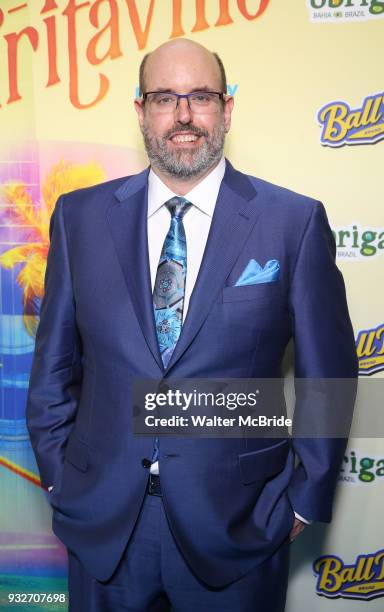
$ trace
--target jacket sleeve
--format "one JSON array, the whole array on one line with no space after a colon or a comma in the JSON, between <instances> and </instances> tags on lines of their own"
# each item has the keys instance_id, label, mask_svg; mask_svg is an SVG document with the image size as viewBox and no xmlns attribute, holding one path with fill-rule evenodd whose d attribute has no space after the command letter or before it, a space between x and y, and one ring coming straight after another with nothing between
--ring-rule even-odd
<instances>
[{"instance_id":1,"label":"jacket sleeve","mask_svg":"<svg viewBox=\"0 0 384 612\"><path fill-rule=\"evenodd\" d=\"M309 520L330 521L332 514L332 504L340 468L347 441L348 431L352 418L358 369L353 329L349 316L343 279L335 263L336 246L323 205L315 203L302 238L291 283L290 304L295 350L295 382L296 398L293 428L293 445L298 463L288 490L288 495L295 511Z\"/></svg>"},{"instance_id":2,"label":"jacket sleeve","mask_svg":"<svg viewBox=\"0 0 384 612\"><path fill-rule=\"evenodd\" d=\"M64 195L57 202L50 223L50 238L51 242L47 260L43 298L40 311L40 320L36 336L35 351L30 378L26 412L27 424L41 477L43 487L47 487L56 483L60 479L65 445L74 422L81 388L82 375L81 344L75 320L75 308L63 211Z\"/></svg>"}]
</instances>

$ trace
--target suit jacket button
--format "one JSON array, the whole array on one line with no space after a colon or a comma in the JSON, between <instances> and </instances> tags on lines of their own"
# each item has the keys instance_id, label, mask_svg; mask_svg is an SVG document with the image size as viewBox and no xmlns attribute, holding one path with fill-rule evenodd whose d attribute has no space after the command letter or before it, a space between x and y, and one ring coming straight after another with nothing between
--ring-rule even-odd
<instances>
[{"instance_id":1,"label":"suit jacket button","mask_svg":"<svg viewBox=\"0 0 384 612\"><path fill-rule=\"evenodd\" d=\"M170 389L170 387L163 381L165 380L161 380L158 386L158 393L162 393L166 394Z\"/></svg>"},{"instance_id":2,"label":"suit jacket button","mask_svg":"<svg viewBox=\"0 0 384 612\"><path fill-rule=\"evenodd\" d=\"M142 459L141 463L143 467L149 469L151 465L151 461L149 459L145 458L143 459Z\"/></svg>"}]
</instances>

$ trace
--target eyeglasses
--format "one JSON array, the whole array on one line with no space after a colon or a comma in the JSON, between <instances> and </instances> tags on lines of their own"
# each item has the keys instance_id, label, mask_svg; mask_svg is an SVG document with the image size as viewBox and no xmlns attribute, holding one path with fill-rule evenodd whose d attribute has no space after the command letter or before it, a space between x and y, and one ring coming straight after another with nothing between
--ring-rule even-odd
<instances>
[{"instance_id":1,"label":"eyeglasses","mask_svg":"<svg viewBox=\"0 0 384 612\"><path fill-rule=\"evenodd\" d=\"M188 94L179 94L172 92L147 92L142 94L143 101L148 103L149 108L152 113L163 114L174 112L178 108L179 102L181 98L186 98L190 110L195 113L217 113L220 107L220 102L224 100L224 93L220 92L202 91L196 91Z\"/></svg>"}]
</instances>

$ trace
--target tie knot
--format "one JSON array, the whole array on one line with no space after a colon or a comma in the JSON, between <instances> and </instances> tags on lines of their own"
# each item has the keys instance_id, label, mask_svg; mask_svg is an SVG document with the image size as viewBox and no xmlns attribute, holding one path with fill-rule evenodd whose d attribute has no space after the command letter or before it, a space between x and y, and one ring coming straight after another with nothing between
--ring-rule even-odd
<instances>
[{"instance_id":1,"label":"tie knot","mask_svg":"<svg viewBox=\"0 0 384 612\"><path fill-rule=\"evenodd\" d=\"M192 205L192 203L180 196L176 196L165 202L165 205L171 214L172 218L176 218L183 219L183 216Z\"/></svg>"}]
</instances>

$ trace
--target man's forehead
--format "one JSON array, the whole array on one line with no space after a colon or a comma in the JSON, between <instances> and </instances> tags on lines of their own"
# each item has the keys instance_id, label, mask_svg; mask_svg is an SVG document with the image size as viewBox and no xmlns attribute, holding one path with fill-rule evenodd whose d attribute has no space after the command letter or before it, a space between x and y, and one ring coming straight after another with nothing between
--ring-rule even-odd
<instances>
[{"instance_id":1,"label":"man's forehead","mask_svg":"<svg viewBox=\"0 0 384 612\"><path fill-rule=\"evenodd\" d=\"M214 55L202 46L190 41L178 41L179 44L172 43L168 43L158 48L149 55L145 66L144 75L146 84L150 89L171 88L183 85L191 89L219 87L221 80L220 69L217 60Z\"/></svg>"}]
</instances>

